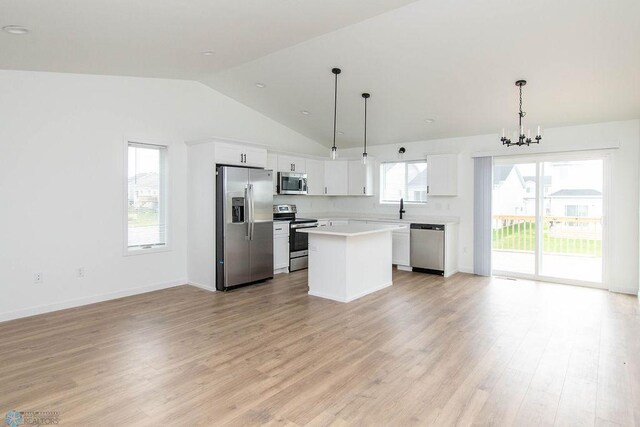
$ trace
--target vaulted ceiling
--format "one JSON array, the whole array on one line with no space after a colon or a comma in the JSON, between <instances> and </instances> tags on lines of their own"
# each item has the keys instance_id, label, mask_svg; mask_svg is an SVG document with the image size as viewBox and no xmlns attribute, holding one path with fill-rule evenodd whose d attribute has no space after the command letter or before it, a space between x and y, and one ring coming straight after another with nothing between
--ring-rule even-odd
<instances>
[{"instance_id":1,"label":"vaulted ceiling","mask_svg":"<svg viewBox=\"0 0 640 427\"><path fill-rule=\"evenodd\" d=\"M0 33L0 68L195 79L328 146L331 142L333 110L333 66L342 67L339 83L338 122L340 147L361 145L363 126L362 91L369 91L369 143L377 144L497 132L504 127L516 128L518 103L515 79L528 79L524 92L525 124L546 127L636 118L640 117L640 4L638 0L528 0L422 0L418 1L396 0L296 0L138 1L4 0L0 7L0 26L15 24L30 27L31 33L22 37Z\"/></svg>"}]
</instances>

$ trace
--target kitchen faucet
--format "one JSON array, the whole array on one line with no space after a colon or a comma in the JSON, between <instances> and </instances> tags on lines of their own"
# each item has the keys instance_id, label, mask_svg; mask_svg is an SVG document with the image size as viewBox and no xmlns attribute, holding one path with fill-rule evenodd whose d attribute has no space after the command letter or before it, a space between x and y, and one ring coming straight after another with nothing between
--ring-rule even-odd
<instances>
[{"instance_id":1,"label":"kitchen faucet","mask_svg":"<svg viewBox=\"0 0 640 427\"><path fill-rule=\"evenodd\" d=\"M399 219L403 219L403 214L405 213L403 199L402 197L400 200L399 217Z\"/></svg>"}]
</instances>

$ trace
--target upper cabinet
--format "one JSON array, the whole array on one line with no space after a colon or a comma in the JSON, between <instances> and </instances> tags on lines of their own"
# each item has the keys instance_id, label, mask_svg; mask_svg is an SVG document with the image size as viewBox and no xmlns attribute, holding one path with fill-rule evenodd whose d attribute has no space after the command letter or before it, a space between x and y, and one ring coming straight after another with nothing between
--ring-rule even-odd
<instances>
[{"instance_id":1,"label":"upper cabinet","mask_svg":"<svg viewBox=\"0 0 640 427\"><path fill-rule=\"evenodd\" d=\"M348 161L348 194L351 195L370 196L374 194L373 187L373 169L374 160L369 157L367 164L363 164L361 160L352 160Z\"/></svg>"},{"instance_id":2,"label":"upper cabinet","mask_svg":"<svg viewBox=\"0 0 640 427\"><path fill-rule=\"evenodd\" d=\"M329 195L348 195L348 162L339 160L324 161L324 178L325 183L324 194Z\"/></svg>"},{"instance_id":3,"label":"upper cabinet","mask_svg":"<svg viewBox=\"0 0 640 427\"><path fill-rule=\"evenodd\" d=\"M436 155L427 155L427 190L428 196L458 196L458 187L457 172L458 158L458 154L440 154Z\"/></svg>"},{"instance_id":4,"label":"upper cabinet","mask_svg":"<svg viewBox=\"0 0 640 427\"><path fill-rule=\"evenodd\" d=\"M273 195L277 194L278 176L277 178L278 160L278 155L274 153L267 153L267 168L273 171L272 177L273 185Z\"/></svg>"},{"instance_id":5,"label":"upper cabinet","mask_svg":"<svg viewBox=\"0 0 640 427\"><path fill-rule=\"evenodd\" d=\"M306 173L306 159L300 157L296 157L284 155L277 155L277 172L289 172Z\"/></svg>"},{"instance_id":6,"label":"upper cabinet","mask_svg":"<svg viewBox=\"0 0 640 427\"><path fill-rule=\"evenodd\" d=\"M305 166L307 177L308 195L324 195L325 179L325 172L324 161L311 159L306 159Z\"/></svg>"},{"instance_id":7,"label":"upper cabinet","mask_svg":"<svg viewBox=\"0 0 640 427\"><path fill-rule=\"evenodd\" d=\"M244 166L259 167L263 168L267 166L267 150L262 148L239 144L222 142L220 142L215 145L215 158L216 163L220 164Z\"/></svg>"}]
</instances>

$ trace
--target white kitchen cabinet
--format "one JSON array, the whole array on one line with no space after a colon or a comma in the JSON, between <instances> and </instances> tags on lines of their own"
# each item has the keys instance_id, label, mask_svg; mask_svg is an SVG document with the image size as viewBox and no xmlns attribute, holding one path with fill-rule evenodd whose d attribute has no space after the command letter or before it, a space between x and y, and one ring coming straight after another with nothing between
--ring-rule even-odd
<instances>
[{"instance_id":1,"label":"white kitchen cabinet","mask_svg":"<svg viewBox=\"0 0 640 427\"><path fill-rule=\"evenodd\" d=\"M287 273L289 265L289 221L273 221L273 243L274 265L274 274L283 273Z\"/></svg>"},{"instance_id":2,"label":"white kitchen cabinet","mask_svg":"<svg viewBox=\"0 0 640 427\"><path fill-rule=\"evenodd\" d=\"M267 153L266 149L240 144L221 142L216 144L215 149L215 153L216 163L220 164L257 167L266 167L267 163Z\"/></svg>"},{"instance_id":3,"label":"white kitchen cabinet","mask_svg":"<svg viewBox=\"0 0 640 427\"><path fill-rule=\"evenodd\" d=\"M363 164L361 160L350 160L348 163L348 194L351 195L369 196L374 194L373 189L373 159L369 158L367 164Z\"/></svg>"},{"instance_id":4,"label":"white kitchen cabinet","mask_svg":"<svg viewBox=\"0 0 640 427\"><path fill-rule=\"evenodd\" d=\"M457 154L440 154L436 155L427 155L427 190L428 196L458 196L458 188L457 172L458 158Z\"/></svg>"},{"instance_id":5,"label":"white kitchen cabinet","mask_svg":"<svg viewBox=\"0 0 640 427\"><path fill-rule=\"evenodd\" d=\"M410 223L398 223L374 221L367 221L368 224L389 225L399 226L400 227L405 227L392 232L392 263L403 269L410 269Z\"/></svg>"},{"instance_id":6,"label":"white kitchen cabinet","mask_svg":"<svg viewBox=\"0 0 640 427\"><path fill-rule=\"evenodd\" d=\"M278 180L277 174L277 170L278 166L277 161L278 157L277 154L273 153L268 153L267 156L267 169L271 169L273 172L272 176L273 184L273 194L276 195L277 193L277 178Z\"/></svg>"},{"instance_id":7,"label":"white kitchen cabinet","mask_svg":"<svg viewBox=\"0 0 640 427\"><path fill-rule=\"evenodd\" d=\"M330 160L324 162L325 189L324 194L329 195L348 195L348 161Z\"/></svg>"},{"instance_id":8,"label":"white kitchen cabinet","mask_svg":"<svg viewBox=\"0 0 640 427\"><path fill-rule=\"evenodd\" d=\"M306 173L306 159L299 157L278 154L278 172L287 172Z\"/></svg>"},{"instance_id":9,"label":"white kitchen cabinet","mask_svg":"<svg viewBox=\"0 0 640 427\"><path fill-rule=\"evenodd\" d=\"M307 177L308 195L324 195L325 179L325 172L324 161L311 159L306 159L305 166Z\"/></svg>"},{"instance_id":10,"label":"white kitchen cabinet","mask_svg":"<svg viewBox=\"0 0 640 427\"><path fill-rule=\"evenodd\" d=\"M392 232L392 262L397 265L406 267L410 266L410 234L405 232Z\"/></svg>"}]
</instances>

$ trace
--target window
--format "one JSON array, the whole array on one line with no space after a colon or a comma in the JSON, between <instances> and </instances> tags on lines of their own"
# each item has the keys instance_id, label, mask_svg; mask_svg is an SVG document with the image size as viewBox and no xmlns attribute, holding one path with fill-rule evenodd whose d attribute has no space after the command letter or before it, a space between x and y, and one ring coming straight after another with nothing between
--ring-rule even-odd
<instances>
[{"instance_id":1,"label":"window","mask_svg":"<svg viewBox=\"0 0 640 427\"><path fill-rule=\"evenodd\" d=\"M380 203L390 203L399 202L402 197L405 202L416 203L426 203L427 197L427 163L426 160L412 161L382 163L380 171L381 182Z\"/></svg>"},{"instance_id":2,"label":"window","mask_svg":"<svg viewBox=\"0 0 640 427\"><path fill-rule=\"evenodd\" d=\"M127 245L129 252L157 248L165 248L167 244L167 194L166 190L167 174L166 160L167 156L167 148L163 146L129 142L127 156L128 162L127 185Z\"/></svg>"},{"instance_id":3,"label":"window","mask_svg":"<svg viewBox=\"0 0 640 427\"><path fill-rule=\"evenodd\" d=\"M565 216L570 217L584 217L588 216L589 212L589 206L587 205L565 205Z\"/></svg>"}]
</instances>

